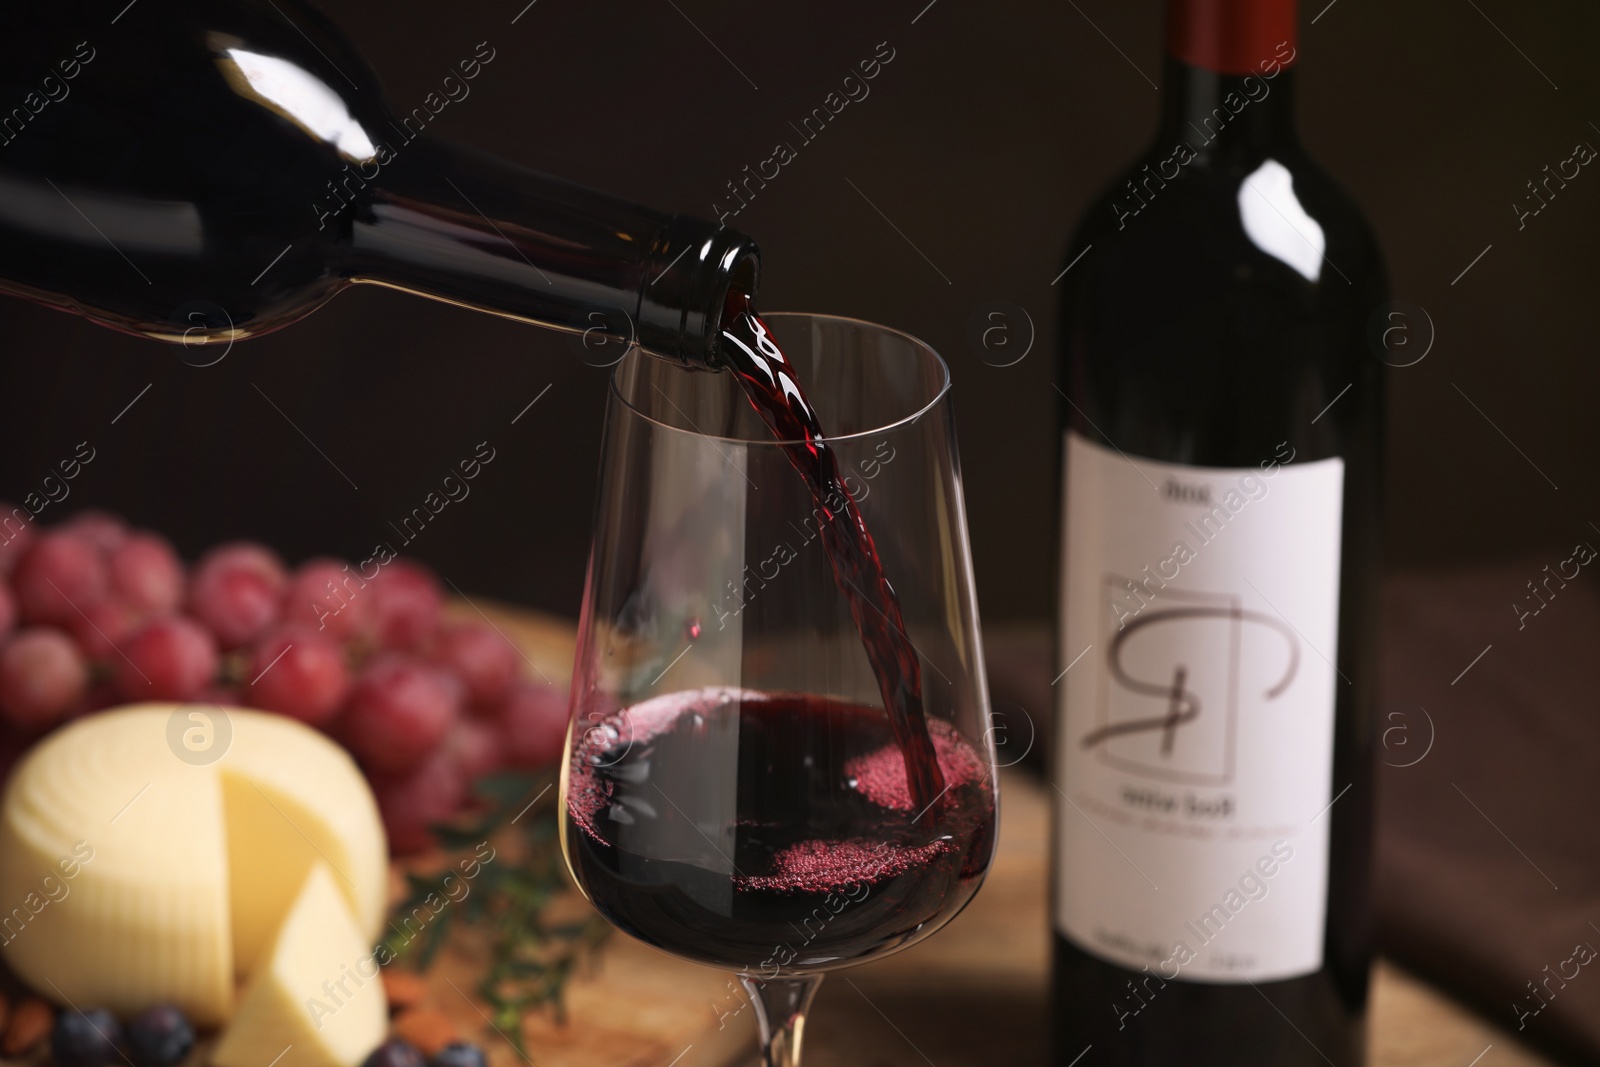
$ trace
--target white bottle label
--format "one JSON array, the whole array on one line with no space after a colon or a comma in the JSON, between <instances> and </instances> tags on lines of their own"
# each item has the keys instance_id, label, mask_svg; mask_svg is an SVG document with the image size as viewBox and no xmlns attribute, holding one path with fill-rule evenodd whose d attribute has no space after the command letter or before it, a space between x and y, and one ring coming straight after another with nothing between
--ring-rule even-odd
<instances>
[{"instance_id":1,"label":"white bottle label","mask_svg":"<svg viewBox=\"0 0 1600 1067\"><path fill-rule=\"evenodd\" d=\"M1329 808L1337 799L1332 774L1336 657L1344 463L1338 458L1299 464L1286 444L1255 468L1226 469L1183 466L1129 457L1069 432L1066 439L1062 649L1056 760L1058 819L1056 920L1060 933L1099 958L1167 980L1234 982L1287 979L1322 967L1327 891Z\"/></svg>"}]
</instances>

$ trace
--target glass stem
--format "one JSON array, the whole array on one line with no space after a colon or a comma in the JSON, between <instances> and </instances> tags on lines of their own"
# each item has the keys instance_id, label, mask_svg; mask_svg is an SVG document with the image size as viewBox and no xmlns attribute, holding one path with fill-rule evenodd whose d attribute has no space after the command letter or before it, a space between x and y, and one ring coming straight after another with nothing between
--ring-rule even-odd
<instances>
[{"instance_id":1,"label":"glass stem","mask_svg":"<svg viewBox=\"0 0 1600 1067\"><path fill-rule=\"evenodd\" d=\"M799 1067L803 1034L807 1013L823 976L819 975L803 977L781 977L769 980L741 976L740 981L749 994L757 1014L762 1055L761 1067Z\"/></svg>"}]
</instances>

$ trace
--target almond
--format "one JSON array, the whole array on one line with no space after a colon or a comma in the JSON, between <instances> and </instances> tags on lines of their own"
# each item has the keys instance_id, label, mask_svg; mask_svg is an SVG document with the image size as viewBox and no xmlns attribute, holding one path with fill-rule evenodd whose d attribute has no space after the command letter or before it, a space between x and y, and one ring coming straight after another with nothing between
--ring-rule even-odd
<instances>
[{"instance_id":1,"label":"almond","mask_svg":"<svg viewBox=\"0 0 1600 1067\"><path fill-rule=\"evenodd\" d=\"M458 1027L441 1011L431 1008L411 1008L401 1013L392 1024L394 1034L408 1041L426 1056L431 1058L446 1046L459 1040L461 1036Z\"/></svg>"},{"instance_id":2,"label":"almond","mask_svg":"<svg viewBox=\"0 0 1600 1067\"><path fill-rule=\"evenodd\" d=\"M5 1027L3 1036L0 1040L0 1050L6 1057L14 1057L28 1052L49 1034L54 1022L54 1008L48 1003L36 997L24 997L16 1005Z\"/></svg>"},{"instance_id":3,"label":"almond","mask_svg":"<svg viewBox=\"0 0 1600 1067\"><path fill-rule=\"evenodd\" d=\"M384 969L381 973L385 994L391 1011L397 1011L417 1006L427 999L429 991L424 979L414 972L394 969Z\"/></svg>"}]
</instances>

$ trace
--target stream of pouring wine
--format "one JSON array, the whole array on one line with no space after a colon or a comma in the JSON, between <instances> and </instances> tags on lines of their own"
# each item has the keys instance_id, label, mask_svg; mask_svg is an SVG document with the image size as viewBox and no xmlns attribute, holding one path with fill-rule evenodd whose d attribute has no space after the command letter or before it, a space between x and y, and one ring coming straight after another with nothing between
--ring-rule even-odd
<instances>
[{"instance_id":1,"label":"stream of pouring wine","mask_svg":"<svg viewBox=\"0 0 1600 1067\"><path fill-rule=\"evenodd\" d=\"M919 813L928 811L945 792L945 782L925 720L919 657L906 634L900 603L884 571L875 543L840 473L836 454L831 447L793 369L744 294L734 291L729 296L723 319L724 355L746 391L751 404L776 437L792 465L806 483L822 521L819 528L838 588L845 596L878 683L896 741L904 757L911 796Z\"/></svg>"}]
</instances>

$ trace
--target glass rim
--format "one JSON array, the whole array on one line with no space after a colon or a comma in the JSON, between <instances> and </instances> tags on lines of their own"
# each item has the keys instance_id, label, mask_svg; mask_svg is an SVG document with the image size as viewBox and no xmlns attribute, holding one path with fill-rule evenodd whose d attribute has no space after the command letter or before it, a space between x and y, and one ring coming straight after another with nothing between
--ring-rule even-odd
<instances>
[{"instance_id":1,"label":"glass rim","mask_svg":"<svg viewBox=\"0 0 1600 1067\"><path fill-rule=\"evenodd\" d=\"M826 440L831 443L852 441L893 431L918 421L941 403L950 392L952 382L948 364L931 345L909 332L859 318L821 313L776 311L760 315L764 321L783 319L805 319L866 328L879 333L899 336L932 359L940 374L940 386L927 401L905 416L883 424L845 434L828 434ZM642 410L623 394L618 385L622 365L628 358L655 358L636 344L616 365L608 377L611 396L633 415L656 427L703 440L758 447L778 447L805 443L800 439L732 437L686 429L663 421Z\"/></svg>"}]
</instances>

